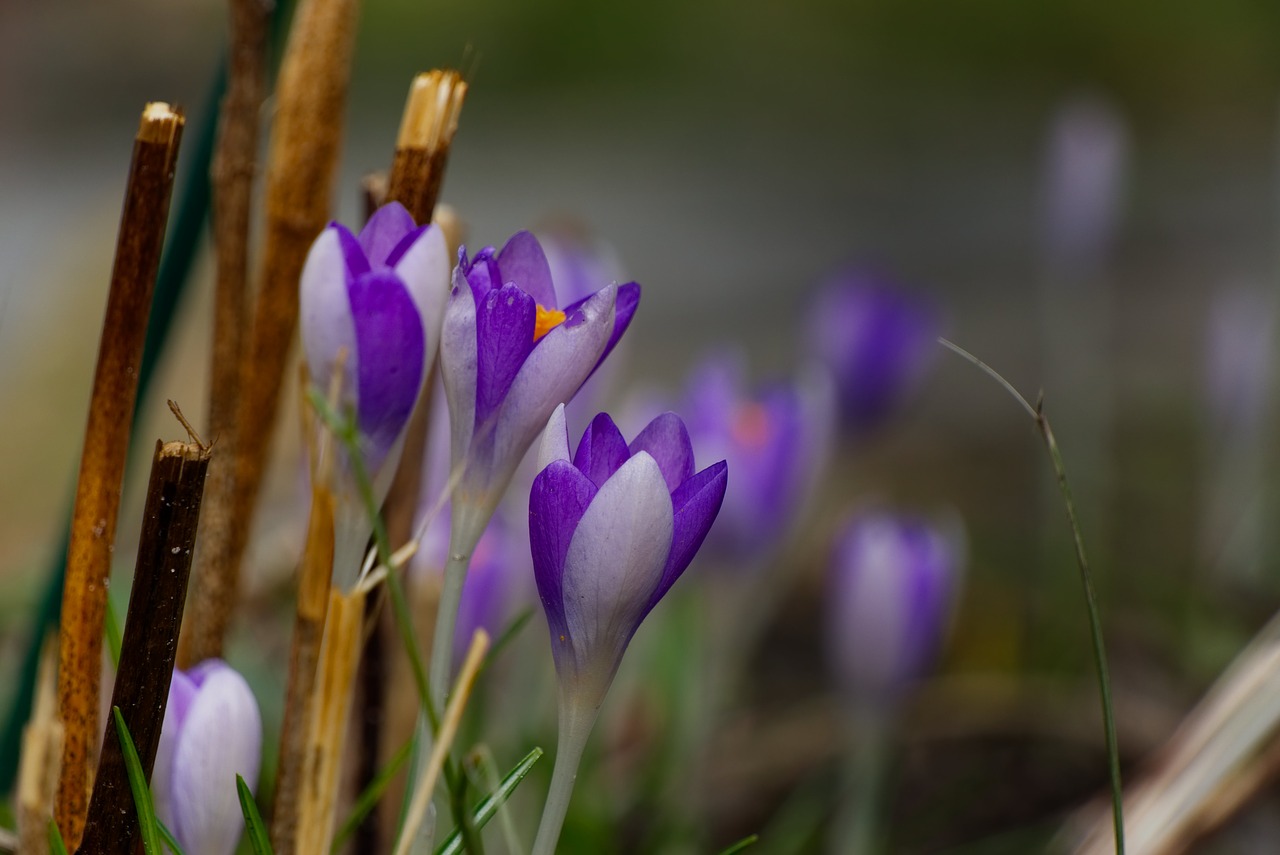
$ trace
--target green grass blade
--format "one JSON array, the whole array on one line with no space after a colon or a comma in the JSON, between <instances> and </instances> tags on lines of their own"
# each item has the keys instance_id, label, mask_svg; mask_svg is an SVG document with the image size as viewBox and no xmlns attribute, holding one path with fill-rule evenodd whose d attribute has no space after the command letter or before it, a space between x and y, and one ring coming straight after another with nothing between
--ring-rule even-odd
<instances>
[{"instance_id":1,"label":"green grass blade","mask_svg":"<svg viewBox=\"0 0 1280 855\"><path fill-rule=\"evenodd\" d=\"M50 850L54 855L69 855L67 850L59 829L55 821L50 818L48 828L48 834Z\"/></svg>"},{"instance_id":2,"label":"green grass blade","mask_svg":"<svg viewBox=\"0 0 1280 855\"><path fill-rule=\"evenodd\" d=\"M360 795L352 809L351 813L335 835L330 851L336 853L356 830L376 805L395 776L411 755L414 742L411 738L391 759Z\"/></svg>"},{"instance_id":3,"label":"green grass blade","mask_svg":"<svg viewBox=\"0 0 1280 855\"><path fill-rule=\"evenodd\" d=\"M755 844L760 840L758 834L751 834L720 852L719 855L735 855L740 852Z\"/></svg>"},{"instance_id":4,"label":"green grass blade","mask_svg":"<svg viewBox=\"0 0 1280 855\"><path fill-rule=\"evenodd\" d=\"M157 825L160 836L166 847L175 855L185 855L184 851L176 838L170 829L161 821L157 817Z\"/></svg>"},{"instance_id":5,"label":"green grass blade","mask_svg":"<svg viewBox=\"0 0 1280 855\"><path fill-rule=\"evenodd\" d=\"M476 806L473 817L475 827L478 831L493 817L527 775L537 761L542 757L544 752L541 748L535 747L505 776L497 789ZM458 855L462 850L462 841L460 835L456 829L436 851L436 855Z\"/></svg>"},{"instance_id":6,"label":"green grass blade","mask_svg":"<svg viewBox=\"0 0 1280 855\"><path fill-rule=\"evenodd\" d=\"M149 855L163 855L155 813L150 791L137 750L118 706L112 706L112 714L126 768L129 783L138 816L144 851Z\"/></svg>"},{"instance_id":7,"label":"green grass blade","mask_svg":"<svg viewBox=\"0 0 1280 855\"><path fill-rule=\"evenodd\" d=\"M267 827L260 814L254 795L241 775L237 774L236 779L236 785L242 812L245 820L246 834L255 855L274 855L269 839Z\"/></svg>"}]
</instances>

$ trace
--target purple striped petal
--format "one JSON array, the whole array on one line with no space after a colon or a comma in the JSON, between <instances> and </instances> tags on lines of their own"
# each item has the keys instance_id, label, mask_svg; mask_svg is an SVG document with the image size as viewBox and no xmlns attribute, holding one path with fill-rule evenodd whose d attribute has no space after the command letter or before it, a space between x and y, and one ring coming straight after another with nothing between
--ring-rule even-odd
<instances>
[{"instance_id":1,"label":"purple striped petal","mask_svg":"<svg viewBox=\"0 0 1280 855\"><path fill-rule=\"evenodd\" d=\"M361 277L350 288L351 308L355 323L358 379L357 422L366 446L369 470L375 472L403 430L416 403L423 379L426 345L422 325L413 299L395 274L386 270Z\"/></svg>"},{"instance_id":2,"label":"purple striped petal","mask_svg":"<svg viewBox=\"0 0 1280 855\"><path fill-rule=\"evenodd\" d=\"M472 291L473 297L477 304L492 290L503 285L496 260L494 256L495 251L493 247L484 247L473 260L467 261L465 246L459 248L459 259L457 267L463 274Z\"/></svg>"},{"instance_id":3,"label":"purple striped petal","mask_svg":"<svg viewBox=\"0 0 1280 855\"><path fill-rule=\"evenodd\" d=\"M603 348L613 324L613 306L615 291L612 286L598 293L581 308L583 322L572 327L562 324L551 330L530 353L511 386L496 418L493 447L485 477L492 486L504 486L556 406L569 400L577 390Z\"/></svg>"},{"instance_id":4,"label":"purple striped petal","mask_svg":"<svg viewBox=\"0 0 1280 855\"><path fill-rule=\"evenodd\" d=\"M477 372L476 378L475 423L477 428L486 424L502 403L519 371L534 348L533 338L536 312L535 300L515 285L505 285L488 293L478 308L476 319Z\"/></svg>"},{"instance_id":5,"label":"purple striped petal","mask_svg":"<svg viewBox=\"0 0 1280 855\"><path fill-rule=\"evenodd\" d=\"M565 409L565 404L560 404L554 410L543 433L537 460L538 471L544 469L554 460L570 461Z\"/></svg>"},{"instance_id":6,"label":"purple striped petal","mask_svg":"<svg viewBox=\"0 0 1280 855\"><path fill-rule=\"evenodd\" d=\"M534 480L529 500L529 529L535 578L540 598L547 616L553 648L558 662L563 651L572 650L572 640L566 624L563 593L563 578L565 558L575 531L597 491L595 486L566 460L551 462Z\"/></svg>"},{"instance_id":7,"label":"purple striped petal","mask_svg":"<svg viewBox=\"0 0 1280 855\"><path fill-rule=\"evenodd\" d=\"M672 543L673 520L671 499L661 472L653 458L643 452L628 460L600 489L583 514L565 556L562 583L564 618L576 655L574 664L580 684L603 697L629 642L649 608L654 591L660 584Z\"/></svg>"},{"instance_id":8,"label":"purple striped petal","mask_svg":"<svg viewBox=\"0 0 1280 855\"><path fill-rule=\"evenodd\" d=\"M640 300L641 290L639 283L632 282L616 287L615 317L610 336L598 360L591 370L593 374L616 346L632 321ZM564 309L567 317L564 325L571 326L579 322L579 312L595 294L576 302Z\"/></svg>"},{"instance_id":9,"label":"purple striped petal","mask_svg":"<svg viewBox=\"0 0 1280 855\"><path fill-rule=\"evenodd\" d=\"M591 421L578 446L572 464L600 488L631 456L624 438L610 416L601 412Z\"/></svg>"},{"instance_id":10,"label":"purple striped petal","mask_svg":"<svg viewBox=\"0 0 1280 855\"><path fill-rule=\"evenodd\" d=\"M394 270L404 283L417 306L428 345L428 353L432 352L438 343L443 316L449 298L451 266L443 230L436 226L414 232L417 236L394 263Z\"/></svg>"},{"instance_id":11,"label":"purple striped petal","mask_svg":"<svg viewBox=\"0 0 1280 855\"><path fill-rule=\"evenodd\" d=\"M674 512L674 527L671 547L660 580L644 611L646 615L666 593L690 564L715 520L724 499L727 483L727 465L724 460L706 468L683 483L671 496Z\"/></svg>"},{"instance_id":12,"label":"purple striped petal","mask_svg":"<svg viewBox=\"0 0 1280 855\"><path fill-rule=\"evenodd\" d=\"M674 412L664 412L654 419L647 425L629 446L629 453L633 455L640 451L647 451L659 465L669 490L673 493L693 475L695 467L694 456L689 434L682 420Z\"/></svg>"},{"instance_id":13,"label":"purple striped petal","mask_svg":"<svg viewBox=\"0 0 1280 855\"><path fill-rule=\"evenodd\" d=\"M360 233L358 242L369 264L373 266L393 266L395 262L389 259L394 251L417 226L412 217L399 202L391 202L379 208L369 219Z\"/></svg>"},{"instance_id":14,"label":"purple striped petal","mask_svg":"<svg viewBox=\"0 0 1280 855\"><path fill-rule=\"evenodd\" d=\"M476 307L472 290L459 266L454 272L453 287L445 313L441 336L440 354L441 374L450 416L452 457L453 465L457 464L468 451L474 430L477 379Z\"/></svg>"},{"instance_id":15,"label":"purple striped petal","mask_svg":"<svg viewBox=\"0 0 1280 855\"><path fill-rule=\"evenodd\" d=\"M355 395L356 381L354 362L356 358L356 338L349 297L349 285L353 278L348 261L352 256L362 266L363 256L353 236L342 225L334 223L325 229L310 248L300 279L299 310L302 344L312 383L325 390L329 387L338 353L346 351L343 388L349 400Z\"/></svg>"},{"instance_id":16,"label":"purple striped petal","mask_svg":"<svg viewBox=\"0 0 1280 855\"><path fill-rule=\"evenodd\" d=\"M550 266L540 244L533 234L522 230L511 237L497 256L497 263L502 279L495 286L514 283L533 298L537 303L545 308L557 308L556 294L552 279Z\"/></svg>"}]
</instances>

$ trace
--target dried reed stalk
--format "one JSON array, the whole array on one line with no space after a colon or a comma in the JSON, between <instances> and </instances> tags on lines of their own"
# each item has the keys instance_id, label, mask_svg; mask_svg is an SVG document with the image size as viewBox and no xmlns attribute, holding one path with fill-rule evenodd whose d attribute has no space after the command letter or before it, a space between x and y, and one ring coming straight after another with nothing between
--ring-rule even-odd
<instances>
[{"instance_id":1,"label":"dried reed stalk","mask_svg":"<svg viewBox=\"0 0 1280 855\"><path fill-rule=\"evenodd\" d=\"M482 629L476 629L472 641L442 719L439 733L432 746L432 752L427 764L414 787L414 794L395 851L396 855L407 855L416 837L434 792L435 784L450 750L480 667L490 646L489 635Z\"/></svg>"},{"instance_id":2,"label":"dried reed stalk","mask_svg":"<svg viewBox=\"0 0 1280 855\"><path fill-rule=\"evenodd\" d=\"M387 199L401 202L418 223L430 222L441 189L447 160L468 86L459 73L452 70L433 70L416 76L412 83L403 114L392 165L388 178Z\"/></svg>"},{"instance_id":3,"label":"dried reed stalk","mask_svg":"<svg viewBox=\"0 0 1280 855\"><path fill-rule=\"evenodd\" d=\"M275 421L285 368L293 342L298 310L298 282L307 251L329 217L337 165L359 0L300 0L283 58L275 97L278 105L271 141L266 180L266 223L262 257L258 272L259 287L249 335L240 362L240 398L236 412L233 480L210 491L212 514L196 569L195 594L202 607L192 615L179 658L184 664L219 655L236 600L240 568Z\"/></svg>"},{"instance_id":4,"label":"dried reed stalk","mask_svg":"<svg viewBox=\"0 0 1280 855\"><path fill-rule=\"evenodd\" d=\"M331 591L312 703L313 711L308 732L294 852L321 853L330 851L335 830L335 818L344 741L349 723L355 679L363 637L366 589L358 585L351 593Z\"/></svg>"},{"instance_id":5,"label":"dried reed stalk","mask_svg":"<svg viewBox=\"0 0 1280 855\"><path fill-rule=\"evenodd\" d=\"M235 421L242 360L242 331L245 326L252 194L259 134L259 114L265 91L267 34L271 6L258 0L229 0L230 33L228 88L221 105L217 144L211 169L212 191L212 224L216 264L213 340L210 368L209 435L221 450L210 466L209 488L211 495L229 495L234 489L235 459ZM205 516L205 528L224 533L229 525L227 503L212 503ZM199 613L214 600L193 597L192 620L204 628L209 622ZM184 660L184 666L197 664Z\"/></svg>"},{"instance_id":6,"label":"dried reed stalk","mask_svg":"<svg viewBox=\"0 0 1280 855\"><path fill-rule=\"evenodd\" d=\"M210 460L210 450L198 441L157 443L147 493L139 549L121 646L121 656L111 703L119 707L137 750L145 776L150 780L166 709L205 482ZM140 828L116 727L108 722L89 811L79 855L132 852Z\"/></svg>"},{"instance_id":7,"label":"dried reed stalk","mask_svg":"<svg viewBox=\"0 0 1280 855\"><path fill-rule=\"evenodd\" d=\"M182 113L159 101L145 107L134 146L92 393L70 533L60 635L59 711L66 728L56 814L58 824L69 850L79 846L93 784L93 760L97 744L102 640L110 566L140 362L149 312L164 236L175 166L184 121Z\"/></svg>"},{"instance_id":8,"label":"dried reed stalk","mask_svg":"<svg viewBox=\"0 0 1280 855\"><path fill-rule=\"evenodd\" d=\"M312 490L312 504L304 555L300 573L297 608L281 732L276 788L270 834L275 855L287 855L295 851L304 762L322 638L325 632L334 556L334 501L331 491L318 485Z\"/></svg>"},{"instance_id":9,"label":"dried reed stalk","mask_svg":"<svg viewBox=\"0 0 1280 855\"><path fill-rule=\"evenodd\" d=\"M36 684L36 694L32 716L23 733L16 803L17 812L18 852L22 855L45 855L49 850L48 824L53 815L63 743L64 729L56 714L56 666L58 657L55 639L51 635L42 646Z\"/></svg>"}]
</instances>

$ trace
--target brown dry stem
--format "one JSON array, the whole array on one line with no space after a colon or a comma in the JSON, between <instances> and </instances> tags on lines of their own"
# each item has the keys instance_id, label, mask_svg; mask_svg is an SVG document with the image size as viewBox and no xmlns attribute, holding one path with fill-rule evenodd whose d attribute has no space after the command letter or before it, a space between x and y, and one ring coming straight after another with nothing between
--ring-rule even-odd
<instances>
[{"instance_id":1,"label":"brown dry stem","mask_svg":"<svg viewBox=\"0 0 1280 855\"><path fill-rule=\"evenodd\" d=\"M165 231L176 160L184 122L182 113L158 101L144 109L134 146L92 393L70 534L60 636L59 708L66 730L55 817L69 850L78 848L93 785L93 760L97 747L102 641L111 559L144 338Z\"/></svg>"},{"instance_id":2,"label":"brown dry stem","mask_svg":"<svg viewBox=\"0 0 1280 855\"><path fill-rule=\"evenodd\" d=\"M266 84L266 58L269 5L258 0L229 0L230 34L228 89L221 106L217 145L211 170L212 188L212 225L216 265L212 351L210 369L209 432L221 453L210 463L209 488L211 495L227 496L234 490L235 419L240 377L246 311L252 193L259 133L259 115ZM205 514L205 530L220 533L228 530L227 503L210 503ZM220 599L194 598L188 620L202 628L216 623L202 613ZM183 659L184 667L197 664Z\"/></svg>"},{"instance_id":3,"label":"brown dry stem","mask_svg":"<svg viewBox=\"0 0 1280 855\"><path fill-rule=\"evenodd\" d=\"M196 442L157 442L147 492L140 543L121 647L121 656L111 704L119 708L136 747L144 774L150 780L166 709L206 476L210 462L210 449ZM79 855L133 852L139 833L139 824L118 734L114 725L108 724Z\"/></svg>"},{"instance_id":4,"label":"brown dry stem","mask_svg":"<svg viewBox=\"0 0 1280 855\"><path fill-rule=\"evenodd\" d=\"M304 771L299 808L295 851L302 853L328 852L333 840L341 763L351 710L355 679L363 637L366 589L359 587L347 594L334 590L330 592L324 635L312 702L313 712L307 732Z\"/></svg>"},{"instance_id":5,"label":"brown dry stem","mask_svg":"<svg viewBox=\"0 0 1280 855\"><path fill-rule=\"evenodd\" d=\"M240 398L236 414L234 480L209 493L210 507L216 507L202 550L195 580L196 596L209 603L192 620L184 637L181 662L194 662L220 654L237 596L241 564L276 417L285 370L297 323L299 278L309 247L329 219L359 5L358 0L303 0L299 3L281 67L276 96L278 106L270 147L266 181L266 220L262 259L258 269L258 289L249 337L240 362Z\"/></svg>"}]
</instances>

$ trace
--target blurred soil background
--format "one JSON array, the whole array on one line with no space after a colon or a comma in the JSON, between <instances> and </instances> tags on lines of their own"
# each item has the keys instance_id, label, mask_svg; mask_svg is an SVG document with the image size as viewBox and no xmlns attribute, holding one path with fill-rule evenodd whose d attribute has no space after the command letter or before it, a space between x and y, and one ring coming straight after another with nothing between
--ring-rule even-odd
<instances>
[{"instance_id":1,"label":"blurred soil background","mask_svg":"<svg viewBox=\"0 0 1280 855\"><path fill-rule=\"evenodd\" d=\"M1204 538L1206 320L1216 293L1241 281L1271 294L1280 272L1280 5L1255 2L876 2L524 3L509 1L437 3L367 2L356 54L338 218L356 221L359 176L388 165L407 85L415 71L448 64L467 68L471 83L443 194L462 213L474 248L551 217L576 217L613 245L646 298L629 338L627 376L671 388L712 344L743 345L761 377L796 364L807 302L824 276L849 261L870 262L939 300L949 336L988 361L1031 397L1046 384L1045 340L1068 340L1095 369L1058 372L1045 398L1079 496L1109 633L1127 769L1162 740L1221 668L1280 604L1274 540L1266 524L1249 573L1226 576ZM1084 616L1069 543L1036 434L1017 406L969 365L941 353L926 386L894 424L840 455L795 558L796 583L760 653L742 720L722 736L731 759L742 732L778 739L776 762L726 772L723 829L751 832L833 752L824 674L817 608L828 534L845 509L864 498L959 514L969 534L967 589L943 675L911 707L894 813L900 851L934 851L971 843L986 851L1025 851L1025 838L991 836L1028 825L1036 831L1100 789L1105 775ZM45 2L0 5L0 660L0 687L10 680L76 470L132 134L145 100L171 100L199 122L224 35L225 8L215 1ZM1048 313L1041 231L1047 126L1067 98L1101 98L1126 123L1129 154L1118 226L1099 277L1069 313ZM206 254L146 408L141 443L178 434L162 402L173 397L198 426L204 415L212 274ZM259 531L256 566L265 574L287 572L303 510L274 503ZM1221 852L1280 832L1280 810L1273 795L1233 826ZM121 519L118 556L127 569L140 503L136 468ZM1250 463L1267 495L1275 491L1274 431ZM294 456L281 454L270 496L291 496L302 473ZM1102 438L1073 466L1077 424L1103 424ZM1258 496L1228 494L1227 517L1244 516Z\"/></svg>"}]
</instances>

